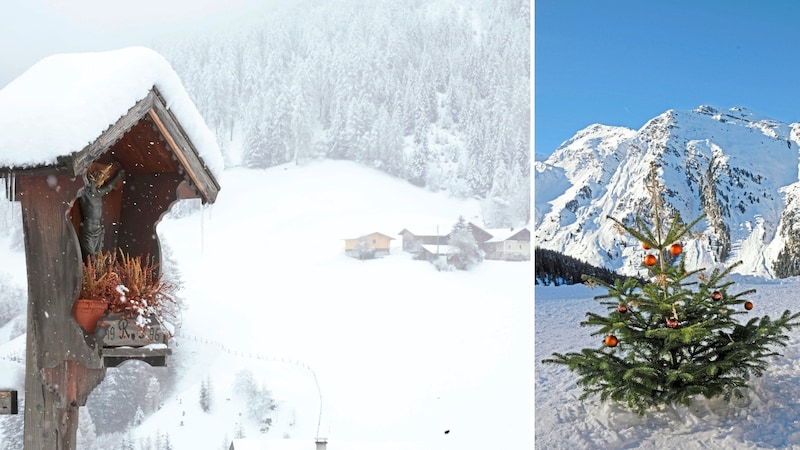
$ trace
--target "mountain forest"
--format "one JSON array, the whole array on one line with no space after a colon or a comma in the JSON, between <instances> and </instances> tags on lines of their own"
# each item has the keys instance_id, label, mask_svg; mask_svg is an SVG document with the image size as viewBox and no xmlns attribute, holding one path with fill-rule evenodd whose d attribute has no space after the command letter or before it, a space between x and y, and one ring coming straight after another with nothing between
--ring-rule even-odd
<instances>
[{"instance_id":1,"label":"mountain forest","mask_svg":"<svg viewBox=\"0 0 800 450\"><path fill-rule=\"evenodd\" d=\"M467 3L416 0L359 2L345 1L305 2L274 10L236 29L156 44L155 48L171 62L211 129L216 133L228 165L264 168L286 163L300 164L312 158L348 159L373 167L434 191L446 191L457 197L482 199L485 224L496 227L522 225L530 221L530 3L525 0L485 0Z\"/></svg>"}]
</instances>

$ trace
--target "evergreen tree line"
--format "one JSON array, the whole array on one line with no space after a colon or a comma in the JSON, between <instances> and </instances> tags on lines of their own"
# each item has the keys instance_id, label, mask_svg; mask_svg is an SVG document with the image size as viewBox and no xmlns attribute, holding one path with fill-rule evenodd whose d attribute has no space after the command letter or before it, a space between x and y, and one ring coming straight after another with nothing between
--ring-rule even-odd
<instances>
[{"instance_id":1,"label":"evergreen tree line","mask_svg":"<svg viewBox=\"0 0 800 450\"><path fill-rule=\"evenodd\" d=\"M585 275L613 284L615 280L624 280L629 277L623 276L605 268L598 267L556 251L536 247L534 252L535 284L547 286L571 285L585 282L582 277Z\"/></svg>"},{"instance_id":2,"label":"evergreen tree line","mask_svg":"<svg viewBox=\"0 0 800 450\"><path fill-rule=\"evenodd\" d=\"M348 0L329 0L273 11L254 24L231 31L165 43L159 51L171 62L210 127L215 131L228 163L260 168L321 157L353 160L434 190L447 190L458 196L486 199L491 226L506 226L530 221L530 43L529 2L525 0L485 0L448 6L423 0L356 2Z\"/></svg>"}]
</instances>

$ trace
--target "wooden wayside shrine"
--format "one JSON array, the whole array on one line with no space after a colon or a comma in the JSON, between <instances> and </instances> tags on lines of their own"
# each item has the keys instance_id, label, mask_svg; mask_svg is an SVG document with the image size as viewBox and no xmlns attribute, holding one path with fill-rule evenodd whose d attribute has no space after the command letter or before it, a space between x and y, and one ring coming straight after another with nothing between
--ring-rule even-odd
<instances>
[{"instance_id":1,"label":"wooden wayside shrine","mask_svg":"<svg viewBox=\"0 0 800 450\"><path fill-rule=\"evenodd\" d=\"M103 245L110 250L120 249L133 256L150 254L157 263L162 256L156 226L171 205L181 199L199 198L204 202L214 202L220 187L181 125L166 105L158 90L154 86L145 97L137 102L121 117L92 142L80 151L60 156L55 164L35 167L0 167L0 172L6 179L8 199L21 203L28 281L26 368L24 406L24 449L34 449L75 450L79 407L85 405L88 395L103 379L107 369L131 359L143 360L153 365L165 365L169 350L167 344L168 336L155 334L155 342L159 345L136 348L126 341L116 346L103 342L123 335L99 337L85 332L72 317L71 310L80 290L82 275L82 254L79 240L80 224L84 217L78 200L85 185L84 176L98 169L110 166L126 174L118 186L102 197Z\"/></svg>"}]
</instances>

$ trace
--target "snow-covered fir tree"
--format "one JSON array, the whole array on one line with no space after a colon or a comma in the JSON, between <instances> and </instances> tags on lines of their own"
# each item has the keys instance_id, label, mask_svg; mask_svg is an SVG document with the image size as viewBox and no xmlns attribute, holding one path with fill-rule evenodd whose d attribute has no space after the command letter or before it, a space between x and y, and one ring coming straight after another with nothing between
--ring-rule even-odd
<instances>
[{"instance_id":1,"label":"snow-covered fir tree","mask_svg":"<svg viewBox=\"0 0 800 450\"><path fill-rule=\"evenodd\" d=\"M0 422L0 435L4 438L0 442L0 450L23 450L24 439L23 432L24 404L24 398L20 398L18 406L20 414L14 415L7 415Z\"/></svg>"},{"instance_id":2,"label":"snow-covered fir tree","mask_svg":"<svg viewBox=\"0 0 800 450\"><path fill-rule=\"evenodd\" d=\"M213 402L213 388L211 380L209 376L202 379L200 386L199 399L201 409L205 412L210 412L212 408Z\"/></svg>"},{"instance_id":3,"label":"snow-covered fir tree","mask_svg":"<svg viewBox=\"0 0 800 450\"><path fill-rule=\"evenodd\" d=\"M90 412L88 408L81 408L79 412L79 421L77 433L77 450L92 450L98 448L96 428Z\"/></svg>"},{"instance_id":4,"label":"snow-covered fir tree","mask_svg":"<svg viewBox=\"0 0 800 450\"><path fill-rule=\"evenodd\" d=\"M19 315L25 313L27 293L19 287L13 284L10 277L0 273L0 326L3 326Z\"/></svg>"},{"instance_id":5,"label":"snow-covered fir tree","mask_svg":"<svg viewBox=\"0 0 800 450\"><path fill-rule=\"evenodd\" d=\"M143 422L145 418L145 414L140 405L136 410L134 415L133 422L133 426L137 427L141 425Z\"/></svg>"},{"instance_id":6,"label":"snow-covered fir tree","mask_svg":"<svg viewBox=\"0 0 800 450\"><path fill-rule=\"evenodd\" d=\"M234 392L247 402L247 409L248 417L258 423L262 433L266 433L271 426L273 413L277 409L277 405L269 390L259 385L255 380L254 374L249 370L244 370L237 373L234 384Z\"/></svg>"},{"instance_id":7,"label":"snow-covered fir tree","mask_svg":"<svg viewBox=\"0 0 800 450\"><path fill-rule=\"evenodd\" d=\"M161 384L156 376L151 376L148 381L146 394L145 395L145 406L150 414L158 410L160 404L161 398Z\"/></svg>"},{"instance_id":8,"label":"snow-covered fir tree","mask_svg":"<svg viewBox=\"0 0 800 450\"><path fill-rule=\"evenodd\" d=\"M469 225L461 215L451 232L448 244L453 249L449 259L451 264L457 269L462 270L466 270L482 262L485 254L476 241Z\"/></svg>"}]
</instances>

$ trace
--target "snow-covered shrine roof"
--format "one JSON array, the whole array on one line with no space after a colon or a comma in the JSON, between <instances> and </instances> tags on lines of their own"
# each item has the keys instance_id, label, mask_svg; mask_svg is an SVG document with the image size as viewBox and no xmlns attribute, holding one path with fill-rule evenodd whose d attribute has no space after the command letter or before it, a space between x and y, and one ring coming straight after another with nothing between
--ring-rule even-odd
<instances>
[{"instance_id":1,"label":"snow-covered shrine roof","mask_svg":"<svg viewBox=\"0 0 800 450\"><path fill-rule=\"evenodd\" d=\"M156 92L166 108L179 124L202 162L215 178L220 178L224 165L215 137L208 127L171 66L159 53L145 47L132 47L111 51L90 53L58 54L44 58L0 91L0 167L19 169L53 166L59 163L59 159L85 150L139 102Z\"/></svg>"}]
</instances>

